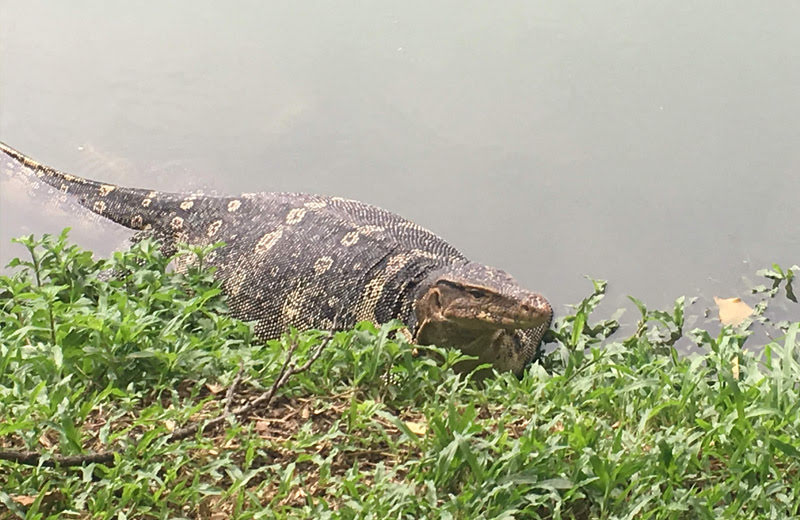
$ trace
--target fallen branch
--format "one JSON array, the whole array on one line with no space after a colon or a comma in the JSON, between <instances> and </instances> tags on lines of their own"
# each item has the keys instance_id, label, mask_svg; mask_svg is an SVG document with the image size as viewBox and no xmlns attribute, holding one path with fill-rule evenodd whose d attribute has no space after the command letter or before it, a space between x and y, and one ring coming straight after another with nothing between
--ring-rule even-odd
<instances>
[{"instance_id":1,"label":"fallen branch","mask_svg":"<svg viewBox=\"0 0 800 520\"><path fill-rule=\"evenodd\" d=\"M93 463L109 464L113 462L115 454L120 452L101 452L92 454L67 456L55 455L44 455L38 452L30 451L0 451L0 460L5 460L27 465L38 466L38 465L50 467L61 466L75 466Z\"/></svg>"},{"instance_id":2,"label":"fallen branch","mask_svg":"<svg viewBox=\"0 0 800 520\"><path fill-rule=\"evenodd\" d=\"M286 359L273 383L269 389L257 398L231 411L235 391L242 378L244 366L240 366L240 370L226 393L223 413L219 416L205 422L198 422L172 432L168 437L168 441L172 442L184 439L195 434L199 431L203 434L230 417L243 415L247 414L257 407L269 405L279 389L285 385L290 377L308 370L313 363L318 359L334 334L329 332L306 362L298 367L293 360L294 353L298 347L297 342L293 342L287 353ZM55 454L44 454L33 451L0 451L0 459L26 465L54 467L78 466L93 463L112 464L116 455L121 455L122 451L108 451L89 454L64 456Z\"/></svg>"},{"instance_id":3,"label":"fallen branch","mask_svg":"<svg viewBox=\"0 0 800 520\"><path fill-rule=\"evenodd\" d=\"M245 414L260 405L268 405L271 401L278 389L282 387L288 380L291 376L308 370L313 362L319 357L333 335L329 333L324 340L320 343L315 351L305 364L300 367L296 367L295 363L292 361L293 355L298 346L296 342L294 342L287 353L287 357L270 389L265 393L254 400L234 410L228 415L223 414L215 418L204 423L196 423L173 432L169 439L171 441L181 440L190 436L202 429L204 432L207 428L215 426L227 419L229 415L237 416Z\"/></svg>"}]
</instances>

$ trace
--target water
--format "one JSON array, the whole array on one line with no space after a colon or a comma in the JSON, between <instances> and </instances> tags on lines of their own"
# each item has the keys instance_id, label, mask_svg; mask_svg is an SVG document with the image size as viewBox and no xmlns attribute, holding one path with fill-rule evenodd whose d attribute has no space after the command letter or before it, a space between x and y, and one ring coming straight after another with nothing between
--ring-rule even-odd
<instances>
[{"instance_id":1,"label":"water","mask_svg":"<svg viewBox=\"0 0 800 520\"><path fill-rule=\"evenodd\" d=\"M217 2L139 2L136 8L105 2L34 2L25 0L0 3L0 139L41 161L70 172L122 185L178 191L304 191L357 198L393 210L440 234L475 260L507 269L529 288L543 292L561 313L590 290L582 275L612 280L608 308L624 305L629 293L656 307L669 305L678 295L743 296L758 269L777 261L785 266L800 262L800 4L792 0L763 3L696 2L691 4L615 1L470 3L242 2L234 9ZM3 178L0 212L0 262L21 253L7 242L20 234L54 232L69 224L78 243L104 254L123 245L130 233L51 204L46 193L31 197L23 186Z\"/></svg>"}]
</instances>

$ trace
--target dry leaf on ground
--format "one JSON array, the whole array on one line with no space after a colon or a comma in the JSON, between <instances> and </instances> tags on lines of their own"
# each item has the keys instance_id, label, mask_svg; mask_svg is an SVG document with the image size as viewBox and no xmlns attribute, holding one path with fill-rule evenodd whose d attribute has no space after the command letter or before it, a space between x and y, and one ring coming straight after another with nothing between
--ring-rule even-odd
<instances>
[{"instance_id":1,"label":"dry leaf on ground","mask_svg":"<svg viewBox=\"0 0 800 520\"><path fill-rule=\"evenodd\" d=\"M427 424L423 423L411 421L405 421L406 427L413 433L417 435L422 436L427 432Z\"/></svg>"},{"instance_id":2,"label":"dry leaf on ground","mask_svg":"<svg viewBox=\"0 0 800 520\"><path fill-rule=\"evenodd\" d=\"M220 393L224 391L226 388L225 386L220 384L214 383L207 383L205 386L211 393L215 395Z\"/></svg>"},{"instance_id":3,"label":"dry leaf on ground","mask_svg":"<svg viewBox=\"0 0 800 520\"><path fill-rule=\"evenodd\" d=\"M29 506L35 502L36 498L35 496L25 495L11 495L12 500L17 503L23 506Z\"/></svg>"}]
</instances>

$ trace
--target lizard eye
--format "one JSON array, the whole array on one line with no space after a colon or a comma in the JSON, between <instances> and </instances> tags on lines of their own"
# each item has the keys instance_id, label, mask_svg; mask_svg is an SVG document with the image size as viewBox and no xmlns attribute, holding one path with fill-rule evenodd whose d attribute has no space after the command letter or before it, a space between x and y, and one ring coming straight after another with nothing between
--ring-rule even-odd
<instances>
[{"instance_id":1,"label":"lizard eye","mask_svg":"<svg viewBox=\"0 0 800 520\"><path fill-rule=\"evenodd\" d=\"M486 295L483 291L475 289L468 289L467 292L472 296L479 299L485 297Z\"/></svg>"}]
</instances>

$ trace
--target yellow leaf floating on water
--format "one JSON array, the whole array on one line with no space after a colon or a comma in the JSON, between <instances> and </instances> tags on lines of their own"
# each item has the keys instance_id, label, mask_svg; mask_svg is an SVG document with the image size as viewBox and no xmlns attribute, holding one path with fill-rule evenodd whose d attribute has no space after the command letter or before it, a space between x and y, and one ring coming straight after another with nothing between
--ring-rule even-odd
<instances>
[{"instance_id":1,"label":"yellow leaf floating on water","mask_svg":"<svg viewBox=\"0 0 800 520\"><path fill-rule=\"evenodd\" d=\"M731 325L736 326L752 315L753 309L738 297L730 298L719 298L715 296L714 299L719 309L719 319L723 325Z\"/></svg>"}]
</instances>

